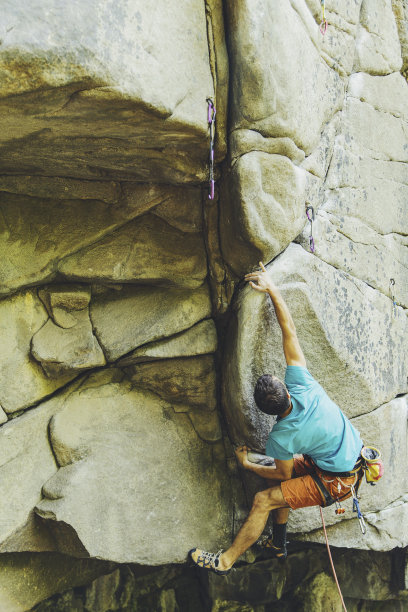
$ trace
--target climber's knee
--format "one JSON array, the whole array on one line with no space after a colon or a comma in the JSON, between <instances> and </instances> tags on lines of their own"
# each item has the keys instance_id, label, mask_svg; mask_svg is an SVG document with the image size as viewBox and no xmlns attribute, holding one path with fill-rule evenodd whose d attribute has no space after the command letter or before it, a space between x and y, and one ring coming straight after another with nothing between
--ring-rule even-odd
<instances>
[{"instance_id":1,"label":"climber's knee","mask_svg":"<svg viewBox=\"0 0 408 612\"><path fill-rule=\"evenodd\" d=\"M259 492L255 495L253 505L253 510L257 511L268 512L276 508L287 506L282 494L280 486L276 486Z\"/></svg>"}]
</instances>

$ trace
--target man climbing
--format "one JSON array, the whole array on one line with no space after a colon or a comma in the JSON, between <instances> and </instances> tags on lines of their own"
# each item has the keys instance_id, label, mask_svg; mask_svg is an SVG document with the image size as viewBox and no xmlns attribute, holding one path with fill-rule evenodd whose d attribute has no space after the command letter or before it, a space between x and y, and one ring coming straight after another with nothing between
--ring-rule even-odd
<instances>
[{"instance_id":1,"label":"man climbing","mask_svg":"<svg viewBox=\"0 0 408 612\"><path fill-rule=\"evenodd\" d=\"M271 298L282 333L283 348L287 366L284 383L268 373L258 378L253 396L258 407L264 413L277 416L277 422L270 433L266 445L266 454L275 459L275 466L264 466L251 463L248 459L248 449L245 445L235 450L236 455L242 467L255 473L267 480L269 487L255 495L251 511L232 544L225 552L211 553L194 547L188 554L195 565L222 575L228 574L235 562L262 534L271 510L273 514L273 535L261 545L271 551L271 556L286 558L286 526L290 507L294 509L317 505L324 506L351 496L351 486L357 486L363 474L359 457L363 444L358 432L306 369L306 362L298 340L294 323L285 301L261 262L261 270L244 276L253 289L267 294ZM293 458L293 454L302 454L300 458Z\"/></svg>"}]
</instances>

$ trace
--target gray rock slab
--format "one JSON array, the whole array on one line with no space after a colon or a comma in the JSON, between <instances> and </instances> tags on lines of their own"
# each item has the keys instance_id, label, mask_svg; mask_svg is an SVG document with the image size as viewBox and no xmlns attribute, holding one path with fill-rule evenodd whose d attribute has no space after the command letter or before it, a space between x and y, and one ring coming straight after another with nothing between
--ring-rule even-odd
<instances>
[{"instance_id":1,"label":"gray rock slab","mask_svg":"<svg viewBox=\"0 0 408 612\"><path fill-rule=\"evenodd\" d=\"M0 252L2 256L0 266L0 294L6 294L24 286L51 280L55 275L58 261L66 256L94 243L146 210L164 201L169 196L165 189L158 187L152 187L141 185L137 191L133 190L134 198L123 205L115 207L102 201L90 200L85 204L80 200L64 200L36 198L0 192Z\"/></svg>"},{"instance_id":2,"label":"gray rock slab","mask_svg":"<svg viewBox=\"0 0 408 612\"><path fill-rule=\"evenodd\" d=\"M357 519L343 521L337 525L328 526L327 531L330 544L335 547L342 547L366 550L389 551L398 547L405 548L408 544L408 539L405 527L408 516L408 498L406 495L378 512L363 513L367 531L364 536L361 532ZM324 535L321 529L296 537L303 541L310 541L324 543ZM347 512L351 517L351 506Z\"/></svg>"},{"instance_id":3,"label":"gray rock slab","mask_svg":"<svg viewBox=\"0 0 408 612\"><path fill-rule=\"evenodd\" d=\"M369 188L370 184L374 183L378 190L382 183L386 183L389 187L391 183L400 183L404 185L408 184L406 163L396 160L385 160L362 156L345 148L346 144L343 137L339 136L336 141L333 148L333 154L326 180L326 186L328 189L343 188L347 187L352 188ZM383 222L385 227L389 226L390 215L383 215ZM363 217L366 218L370 216L364 212ZM392 197L389 203L392 204Z\"/></svg>"},{"instance_id":4,"label":"gray rock slab","mask_svg":"<svg viewBox=\"0 0 408 612\"><path fill-rule=\"evenodd\" d=\"M405 314L399 309L393 318L391 301L377 291L322 262L299 246L292 245L268 267L273 279L281 289L296 324L299 338L311 373L349 418L367 412L407 390L405 348L408 330ZM235 443L245 443L257 450L262 450L273 421L257 409L253 399L253 390L256 380L261 374L270 372L283 379L285 366L280 329L271 304L264 294L258 294L248 286L239 291L233 310L227 338L223 372L223 402L232 438Z\"/></svg>"},{"instance_id":5,"label":"gray rock slab","mask_svg":"<svg viewBox=\"0 0 408 612\"><path fill-rule=\"evenodd\" d=\"M208 287L205 283L200 288L193 291L185 289L168 289L152 286L126 287L119 291L112 290L97 296L92 300L90 310L94 332L106 355L109 360L115 360L132 351L139 346L173 335L189 328L196 323L209 317L211 313L211 305Z\"/></svg>"},{"instance_id":6,"label":"gray rock slab","mask_svg":"<svg viewBox=\"0 0 408 612\"><path fill-rule=\"evenodd\" d=\"M2 342L2 348L0 360L0 403L5 412L10 414L33 405L51 394L72 379L73 374L66 374L54 380L49 379L39 363L33 360L30 354L32 338L46 323L48 317L45 309L37 295L35 290L28 290L0 300L0 326Z\"/></svg>"},{"instance_id":7,"label":"gray rock slab","mask_svg":"<svg viewBox=\"0 0 408 612\"><path fill-rule=\"evenodd\" d=\"M225 191L225 199L221 208L221 245L224 258L238 276L242 276L249 268L257 264L260 259L268 261L278 254L294 239L304 224L304 205L308 179L308 173L293 164L287 157L254 151L241 156L232 169Z\"/></svg>"},{"instance_id":8,"label":"gray rock slab","mask_svg":"<svg viewBox=\"0 0 408 612\"><path fill-rule=\"evenodd\" d=\"M190 233L196 233L202 231L202 219L203 215L202 206L202 192L200 188L186 187L176 189L173 198L169 188L169 198L165 201L154 208L152 212L180 231Z\"/></svg>"},{"instance_id":9,"label":"gray rock slab","mask_svg":"<svg viewBox=\"0 0 408 612\"><path fill-rule=\"evenodd\" d=\"M363 0L360 15L360 22L356 39L356 53L354 67L355 72L363 71L372 74L388 74L392 72L399 71L402 65L401 50L395 17L391 0Z\"/></svg>"},{"instance_id":10,"label":"gray rock slab","mask_svg":"<svg viewBox=\"0 0 408 612\"><path fill-rule=\"evenodd\" d=\"M406 146L407 136L407 126L405 121L389 113L378 110L368 103L350 97L345 100L343 111L343 138L345 147L356 155L377 159L408 162L408 150Z\"/></svg>"},{"instance_id":11,"label":"gray rock slab","mask_svg":"<svg viewBox=\"0 0 408 612\"><path fill-rule=\"evenodd\" d=\"M408 120L408 86L406 81L402 75L398 72L383 76L372 76L363 72L357 73L351 75L349 80L347 94L361 101L369 104L380 111L389 113L406 121Z\"/></svg>"},{"instance_id":12,"label":"gray rock slab","mask_svg":"<svg viewBox=\"0 0 408 612\"><path fill-rule=\"evenodd\" d=\"M226 543L229 537L231 514L229 485L225 470L224 446L204 443L196 434L187 415L174 412L167 403L146 391L132 390L129 382L121 381L120 372L94 374L65 404L64 408L51 423L50 433L53 450L61 467L43 488L45 498L37 504L37 512L48 522L55 522L55 530L62 522L70 525L89 554L102 559L151 565L184 562L189 549L197 545L212 547Z\"/></svg>"},{"instance_id":13,"label":"gray rock slab","mask_svg":"<svg viewBox=\"0 0 408 612\"><path fill-rule=\"evenodd\" d=\"M41 492L43 484L57 472L58 468L48 438L48 425L52 416L60 407L62 403L62 398L54 398L3 425L0 429L0 480L1 484L0 507L0 540L2 544L16 534L26 523L33 508L42 497ZM32 545L28 539L25 544L29 550Z\"/></svg>"},{"instance_id":14,"label":"gray rock slab","mask_svg":"<svg viewBox=\"0 0 408 612\"><path fill-rule=\"evenodd\" d=\"M194 406L211 411L216 408L216 377L214 359L210 354L198 357L176 358L138 364L127 368L126 371L131 380L137 387L147 389L157 394L169 403L179 403Z\"/></svg>"},{"instance_id":15,"label":"gray rock slab","mask_svg":"<svg viewBox=\"0 0 408 612\"><path fill-rule=\"evenodd\" d=\"M20 3L4 7L3 24L5 31L0 58L1 89L0 124L7 122L7 130L2 129L0 157L11 168L25 169L27 174L60 175L67 174L72 177L96 178L117 172L140 179L164 178L171 182L195 180L205 172L207 146L206 97L214 95L209 58L205 6L198 0L167 3L161 0L154 11L142 1L125 1L114 7L101 0L91 0L74 11L51 0L44 3L37 0L27 8ZM45 10L48 15L45 23L41 16Z\"/></svg>"},{"instance_id":16,"label":"gray rock slab","mask_svg":"<svg viewBox=\"0 0 408 612\"><path fill-rule=\"evenodd\" d=\"M31 354L41 365L47 375L52 378L56 378L69 374L77 374L84 370L105 365L106 361L102 349L93 333L88 308L86 308L72 315L76 323L67 329L57 326L50 318L39 331L34 334L31 344Z\"/></svg>"},{"instance_id":17,"label":"gray rock slab","mask_svg":"<svg viewBox=\"0 0 408 612\"><path fill-rule=\"evenodd\" d=\"M134 363L145 362L178 357L186 357L214 353L217 348L217 334L214 322L211 318L197 324L185 331L172 337L142 346L131 353L131 354L118 362L120 366L130 365Z\"/></svg>"},{"instance_id":18,"label":"gray rock slab","mask_svg":"<svg viewBox=\"0 0 408 612\"><path fill-rule=\"evenodd\" d=\"M140 219L136 219L91 246L76 252L59 263L58 269L67 279L116 282L137 282L174 285L196 288L202 284L207 274L207 264L203 238L201 234L184 233L153 215L143 215Z\"/></svg>"},{"instance_id":19,"label":"gray rock slab","mask_svg":"<svg viewBox=\"0 0 408 612\"><path fill-rule=\"evenodd\" d=\"M313 233L315 244L315 254L327 263L348 273L382 292L390 298L394 297L397 304L408 307L408 237L398 233L382 234L378 233L369 226L352 215L350 203L354 208L358 203L357 197L348 200L345 194L340 201L349 203L349 213L345 216L334 215L319 208L313 227ZM307 249L310 231L308 227L303 231L301 243ZM390 206L392 210L393 204L398 206L398 201L394 201ZM330 206L333 206L335 198L331 198ZM392 278L396 284L389 284ZM361 192L361 198L365 197Z\"/></svg>"},{"instance_id":20,"label":"gray rock slab","mask_svg":"<svg viewBox=\"0 0 408 612\"><path fill-rule=\"evenodd\" d=\"M232 81L231 85L232 99L231 129L246 128L255 130L267 137L288 137L308 155L318 144L322 127L342 105L345 83L340 76L321 56L319 47L321 38L316 21L303 3L281 2L277 5L256 0L227 1L229 28L230 57ZM346 43L352 47L351 37Z\"/></svg>"},{"instance_id":21,"label":"gray rock slab","mask_svg":"<svg viewBox=\"0 0 408 612\"><path fill-rule=\"evenodd\" d=\"M361 434L364 444L372 445L380 450L384 466L384 477L374 486L367 485L364 478L359 491L360 506L364 516L368 515L370 521L376 521L380 512L384 522L389 508L399 507L399 499L408 494L408 476L406 468L408 457L408 409L405 396L394 400L368 413L350 420ZM348 511L340 517L335 516L333 506L323 510L326 525L334 525L332 532L336 533L338 528L344 535L346 528L342 526L342 520L351 532L344 546L359 548L372 548L376 550L389 550L383 547L385 539L382 535L383 542L380 548L376 548L376 540L372 538L375 530L373 525L367 546L360 546L366 539L357 537L360 531L357 520L349 520L356 516L352 511L352 504L351 500L345 500L344 505ZM320 515L316 508L305 508L291 512L289 527L291 531L305 534L308 539L309 534L319 528L321 524ZM383 523L384 532L397 534L394 526ZM401 534L399 546L405 546L406 537ZM393 510L389 519L393 521L393 513L402 511ZM310 541L317 541L316 533Z\"/></svg>"}]
</instances>

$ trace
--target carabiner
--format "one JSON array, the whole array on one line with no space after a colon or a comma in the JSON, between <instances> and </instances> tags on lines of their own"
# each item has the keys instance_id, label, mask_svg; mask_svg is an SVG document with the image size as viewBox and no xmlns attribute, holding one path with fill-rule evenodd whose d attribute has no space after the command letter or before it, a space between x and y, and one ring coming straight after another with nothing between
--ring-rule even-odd
<instances>
[{"instance_id":1,"label":"carabiner","mask_svg":"<svg viewBox=\"0 0 408 612\"><path fill-rule=\"evenodd\" d=\"M366 526L363 515L362 515L359 504L357 496L355 492L354 486L352 484L351 489L353 501L353 512L356 512L358 518L361 531L364 536L366 532Z\"/></svg>"},{"instance_id":2,"label":"carabiner","mask_svg":"<svg viewBox=\"0 0 408 612\"><path fill-rule=\"evenodd\" d=\"M207 98L206 100L208 104L208 111L207 120L209 125L210 125L215 121L216 109L214 105L213 101L211 98Z\"/></svg>"},{"instance_id":3,"label":"carabiner","mask_svg":"<svg viewBox=\"0 0 408 612\"><path fill-rule=\"evenodd\" d=\"M327 30L328 24L327 20L325 19L320 23L319 28L319 29L322 35L324 36Z\"/></svg>"},{"instance_id":4,"label":"carabiner","mask_svg":"<svg viewBox=\"0 0 408 612\"><path fill-rule=\"evenodd\" d=\"M306 208L306 215L309 221L311 222L315 220L315 214L313 206L309 205ZM310 217L309 211L311 211L311 215Z\"/></svg>"}]
</instances>

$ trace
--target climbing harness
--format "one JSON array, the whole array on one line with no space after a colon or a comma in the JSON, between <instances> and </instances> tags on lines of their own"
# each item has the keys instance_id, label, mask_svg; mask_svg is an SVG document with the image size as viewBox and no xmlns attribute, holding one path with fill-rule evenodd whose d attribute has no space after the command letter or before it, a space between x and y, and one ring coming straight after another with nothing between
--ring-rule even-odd
<instances>
[{"instance_id":1,"label":"climbing harness","mask_svg":"<svg viewBox=\"0 0 408 612\"><path fill-rule=\"evenodd\" d=\"M395 301L394 291L393 287L395 286L395 281L392 277L390 280L390 289L391 297L393 305L393 316L396 317L396 299Z\"/></svg>"},{"instance_id":2,"label":"climbing harness","mask_svg":"<svg viewBox=\"0 0 408 612\"><path fill-rule=\"evenodd\" d=\"M313 206L309 205L307 206L306 207L306 214L307 218L310 223L310 229L309 242L310 252L313 253L315 252L315 245L313 235L313 222L315 219L315 215Z\"/></svg>"},{"instance_id":3,"label":"climbing harness","mask_svg":"<svg viewBox=\"0 0 408 612\"><path fill-rule=\"evenodd\" d=\"M345 513L345 509L341 506L340 501L348 497L349 493L347 492L341 496L342 489L350 489L351 494L353 501L353 512L356 512L362 534L366 534L366 527L363 515L360 508L358 498L358 492L364 473L367 484L375 485L384 474L384 468L381 458L381 454L379 450L371 446L363 446L360 452L360 455L355 465L351 471L342 473L333 473L329 472L313 473L311 475L324 499L324 508L335 503L335 515L341 515ZM325 485L333 483L337 479L337 487L338 495L334 498ZM354 476L354 481L351 485L343 482L342 478L350 478ZM327 476L334 476L328 480ZM308 458L314 463L310 457Z\"/></svg>"},{"instance_id":4,"label":"climbing harness","mask_svg":"<svg viewBox=\"0 0 408 612\"><path fill-rule=\"evenodd\" d=\"M324 36L327 30L327 28L328 24L326 19L325 18L325 0L321 0L322 16L321 22L319 26L320 31L323 36Z\"/></svg>"},{"instance_id":5,"label":"climbing harness","mask_svg":"<svg viewBox=\"0 0 408 612\"><path fill-rule=\"evenodd\" d=\"M208 108L208 122L210 134L209 166L209 199L213 200L214 198L215 183L214 176L214 148L215 126L216 109L213 102L212 98L207 98Z\"/></svg>"},{"instance_id":6,"label":"climbing harness","mask_svg":"<svg viewBox=\"0 0 408 612\"><path fill-rule=\"evenodd\" d=\"M334 565L332 558L329 544L328 539L325 523L321 507L319 507L324 533L326 544L327 549L331 565L332 571L336 584L342 604L344 611L347 612L347 608L346 608L337 577Z\"/></svg>"}]
</instances>

